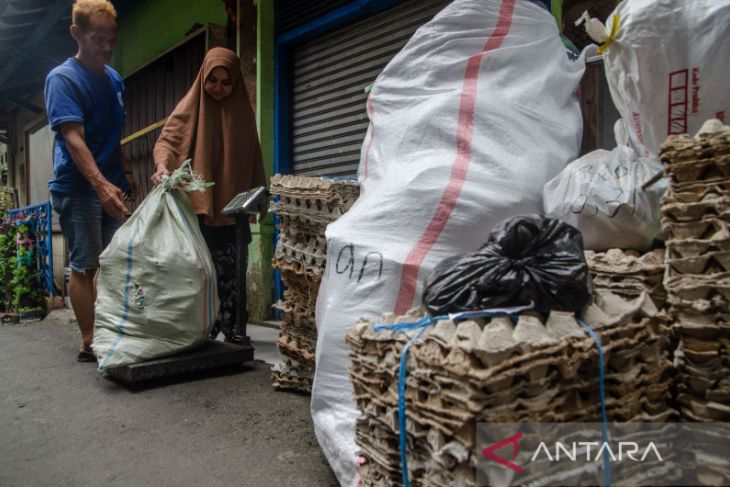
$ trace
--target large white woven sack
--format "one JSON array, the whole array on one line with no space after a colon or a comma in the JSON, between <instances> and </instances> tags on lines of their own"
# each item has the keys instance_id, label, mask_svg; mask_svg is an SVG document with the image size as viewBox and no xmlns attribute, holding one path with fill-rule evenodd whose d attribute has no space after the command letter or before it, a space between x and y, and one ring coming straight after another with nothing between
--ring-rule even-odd
<instances>
[{"instance_id":1,"label":"large white woven sack","mask_svg":"<svg viewBox=\"0 0 730 487\"><path fill-rule=\"evenodd\" d=\"M612 248L631 249L642 251L648 250L661 230L660 200L667 188L667 182L665 178L646 188L642 186L663 168L660 160L656 156L639 157L634 149L628 145L628 138L623 121L619 120L615 125L615 135L618 145L611 151L599 149L586 154L569 164L561 173L546 184L543 192L545 216L562 220L577 228L582 233L585 250L605 251Z\"/></svg>"},{"instance_id":2,"label":"large white woven sack","mask_svg":"<svg viewBox=\"0 0 730 487\"><path fill-rule=\"evenodd\" d=\"M583 59L571 63L560 40L555 20L546 10L526 0L456 0L417 32L377 78L368 100L369 129L363 144L359 172L362 194L351 210L326 229L328 246L327 265L317 302L318 344L311 407L317 438L341 484L352 485L355 474L356 445L353 437L357 413L348 376L349 359L344 338L359 317L374 318L387 311L403 312L420 304L424 279L441 259L478 248L498 221L520 214L542 212L542 186L578 155L582 126L580 107L575 93L584 70Z\"/></svg>"},{"instance_id":3,"label":"large white woven sack","mask_svg":"<svg viewBox=\"0 0 730 487\"><path fill-rule=\"evenodd\" d=\"M730 89L728 83L730 76L730 0L623 0L606 22L609 32L616 21L618 26L614 40L607 46L604 53L605 71L612 98L620 114L627 123L632 144L641 155L658 154L659 147L670 134L696 133L706 120L716 118L727 122L730 109Z\"/></svg>"},{"instance_id":4,"label":"large white woven sack","mask_svg":"<svg viewBox=\"0 0 730 487\"><path fill-rule=\"evenodd\" d=\"M185 165L152 191L134 213L116 233L111 242L100 257L100 271L97 284L96 314L93 347L99 363L99 371L166 356L197 347L205 342L218 310L218 298L215 269L188 196L182 188L190 177L189 166Z\"/></svg>"}]
</instances>

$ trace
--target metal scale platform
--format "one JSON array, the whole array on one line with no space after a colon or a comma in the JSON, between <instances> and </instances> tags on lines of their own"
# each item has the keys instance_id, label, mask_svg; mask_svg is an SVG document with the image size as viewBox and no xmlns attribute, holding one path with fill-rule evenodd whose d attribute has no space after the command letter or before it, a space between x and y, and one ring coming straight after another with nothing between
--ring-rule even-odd
<instances>
[{"instance_id":1,"label":"metal scale platform","mask_svg":"<svg viewBox=\"0 0 730 487\"><path fill-rule=\"evenodd\" d=\"M264 217L268 206L269 192L264 186L238 195L221 211L224 215L234 217L236 222L236 270L239 277L236 300L236 334L233 341L222 342L209 339L202 347L168 357L147 361L107 370L107 374L111 378L130 385L135 385L141 382L206 370L243 364L254 359L254 350L246 331L246 324L239 311L243 308L245 296L245 278L241 277L246 275L245 262L241 253L246 244L244 240L244 225L248 225L249 216L258 214Z\"/></svg>"}]
</instances>

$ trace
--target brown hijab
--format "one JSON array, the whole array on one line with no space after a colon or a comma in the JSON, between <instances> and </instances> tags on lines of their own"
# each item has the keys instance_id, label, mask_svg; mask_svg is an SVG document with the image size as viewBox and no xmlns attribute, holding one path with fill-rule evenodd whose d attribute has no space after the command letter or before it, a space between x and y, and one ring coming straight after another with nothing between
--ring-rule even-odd
<instances>
[{"instance_id":1,"label":"brown hijab","mask_svg":"<svg viewBox=\"0 0 730 487\"><path fill-rule=\"evenodd\" d=\"M164 163L169 170L174 170L188 158L192 158L192 169L206 181L211 181L216 184L204 192L189 193L196 214L205 216L205 224L212 226L232 225L235 221L231 218L223 217L220 212L236 194L266 184L255 119L241 73L238 57L232 51L222 48L212 48L206 55L200 70L191 88L169 117L153 150L153 157L156 164ZM233 86L232 94L217 103L204 91L204 81L215 67L224 67L230 75Z\"/></svg>"}]
</instances>

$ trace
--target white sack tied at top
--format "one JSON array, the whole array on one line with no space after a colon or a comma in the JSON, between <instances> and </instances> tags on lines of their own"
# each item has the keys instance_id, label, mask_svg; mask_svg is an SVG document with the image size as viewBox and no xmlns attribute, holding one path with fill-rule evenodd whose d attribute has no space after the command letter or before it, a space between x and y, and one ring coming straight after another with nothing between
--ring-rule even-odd
<instances>
[{"instance_id":1,"label":"white sack tied at top","mask_svg":"<svg viewBox=\"0 0 730 487\"><path fill-rule=\"evenodd\" d=\"M200 346L207 340L210 328L215 321L219 303L215 268L188 196L189 191L203 190L210 183L204 183L194 176L187 161L148 195L134 213L115 234L110 244L101 255L97 290L96 313L93 347L99 363L99 371L171 355Z\"/></svg>"},{"instance_id":2,"label":"white sack tied at top","mask_svg":"<svg viewBox=\"0 0 730 487\"><path fill-rule=\"evenodd\" d=\"M696 133L706 120L716 118L727 123L730 106L730 62L730 37L728 29L730 22L730 0L623 0L604 23L585 14L579 21L586 21L587 31L600 46L603 55L606 75L612 98L621 116L626 122L631 143L640 156L657 155L661 145L670 134Z\"/></svg>"},{"instance_id":3,"label":"white sack tied at top","mask_svg":"<svg viewBox=\"0 0 730 487\"><path fill-rule=\"evenodd\" d=\"M631 249L642 251L648 250L661 230L660 200L667 188L667 180L663 179L648 187L642 187L663 169L661 162L654 156L640 157L629 144L623 120L617 120L614 129L618 146L611 151L599 149L582 156L568 165L561 173L546 184L544 191L544 210L546 216L563 220L581 231L585 250L605 251L612 248Z\"/></svg>"}]
</instances>

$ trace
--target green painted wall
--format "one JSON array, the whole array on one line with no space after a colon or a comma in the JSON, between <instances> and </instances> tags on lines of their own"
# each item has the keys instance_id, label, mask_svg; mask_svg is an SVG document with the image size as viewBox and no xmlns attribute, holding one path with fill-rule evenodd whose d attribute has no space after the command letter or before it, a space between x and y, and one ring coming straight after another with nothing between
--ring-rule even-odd
<instances>
[{"instance_id":1,"label":"green painted wall","mask_svg":"<svg viewBox=\"0 0 730 487\"><path fill-rule=\"evenodd\" d=\"M178 0L146 0L137 3L119 19L118 42L112 65L124 76L153 58L182 39L195 23L226 26L227 18L224 1L220 0L196 0L192 2L184 2L184 9Z\"/></svg>"},{"instance_id":2,"label":"green painted wall","mask_svg":"<svg viewBox=\"0 0 730 487\"><path fill-rule=\"evenodd\" d=\"M274 17L273 0L257 0L257 41L256 64L257 68L256 97L256 116L264 163L268 179L272 175L274 159L274 40ZM273 239L274 232L273 215L269 214L261 224L252 226L252 243L249 249L249 266L247 286L250 321L254 322L270 319L272 315L271 305L273 301L273 273L272 262L274 250Z\"/></svg>"}]
</instances>

